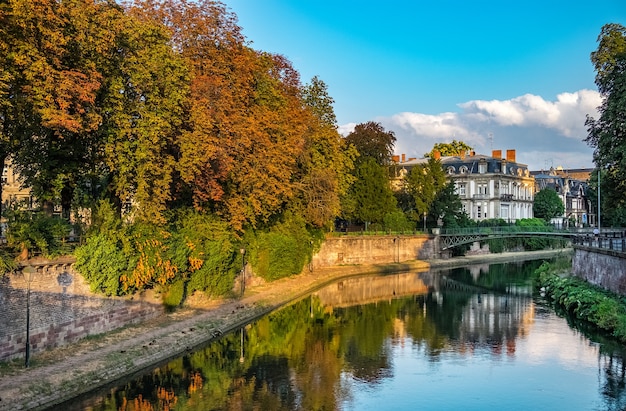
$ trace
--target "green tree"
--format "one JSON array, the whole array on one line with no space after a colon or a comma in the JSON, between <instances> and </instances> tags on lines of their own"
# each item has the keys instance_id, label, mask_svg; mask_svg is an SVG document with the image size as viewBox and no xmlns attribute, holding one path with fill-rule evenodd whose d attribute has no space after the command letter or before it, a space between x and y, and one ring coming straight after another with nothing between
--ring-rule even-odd
<instances>
[{"instance_id":1,"label":"green tree","mask_svg":"<svg viewBox=\"0 0 626 411\"><path fill-rule=\"evenodd\" d=\"M408 204L404 205L405 210L411 219L417 222L422 221L426 213L429 226L435 225L438 218L443 217L438 213L444 209L437 210L437 215L431 213L433 204L439 194L447 185L446 175L440 162L433 158L429 158L426 163L415 165L405 177L404 184L405 197Z\"/></svg>"},{"instance_id":2,"label":"green tree","mask_svg":"<svg viewBox=\"0 0 626 411\"><path fill-rule=\"evenodd\" d=\"M396 204L396 200L391 189L388 177L385 168L377 163L374 158L368 158L357 167L356 174L357 179L351 189L350 194L354 202L354 212L353 216L360 221L366 223L366 227L369 223L382 223L385 215L395 210Z\"/></svg>"},{"instance_id":3,"label":"green tree","mask_svg":"<svg viewBox=\"0 0 626 411\"><path fill-rule=\"evenodd\" d=\"M599 168L603 169L602 197L607 196L602 201L602 209L610 210L613 215L610 223L618 225L626 225L626 200L623 195L626 188L626 123L624 119L626 115L626 27L619 24L608 24L602 27L598 40L598 49L591 53L591 60L594 65L596 73L595 82L603 99L599 110L600 116L597 120L588 115L586 123L589 135L585 140L594 150L594 161Z\"/></svg>"},{"instance_id":4,"label":"green tree","mask_svg":"<svg viewBox=\"0 0 626 411\"><path fill-rule=\"evenodd\" d=\"M540 218L549 223L552 218L562 216L564 212L564 207L563 203L554 189L550 188L544 188L535 195L533 206L533 214L535 218Z\"/></svg>"},{"instance_id":5,"label":"green tree","mask_svg":"<svg viewBox=\"0 0 626 411\"><path fill-rule=\"evenodd\" d=\"M433 148L429 153L424 154L424 157L432 157L434 152L437 151L443 156L454 156L473 150L473 148L462 141L453 140L451 143L436 143Z\"/></svg>"},{"instance_id":6,"label":"green tree","mask_svg":"<svg viewBox=\"0 0 626 411\"><path fill-rule=\"evenodd\" d=\"M453 182L448 182L445 186L438 191L432 203L428 214L433 221L438 223L439 219L443 222L443 227L447 228L466 227L470 222L469 218L462 208L462 203L460 198L455 191L455 186Z\"/></svg>"},{"instance_id":7,"label":"green tree","mask_svg":"<svg viewBox=\"0 0 626 411\"><path fill-rule=\"evenodd\" d=\"M391 131L387 131L378 123L370 121L356 125L355 129L349 135L345 137L346 142L354 146L359 154L358 163L364 162L369 158L373 158L378 165L385 166L391 163L390 162L396 140L395 134Z\"/></svg>"}]
</instances>

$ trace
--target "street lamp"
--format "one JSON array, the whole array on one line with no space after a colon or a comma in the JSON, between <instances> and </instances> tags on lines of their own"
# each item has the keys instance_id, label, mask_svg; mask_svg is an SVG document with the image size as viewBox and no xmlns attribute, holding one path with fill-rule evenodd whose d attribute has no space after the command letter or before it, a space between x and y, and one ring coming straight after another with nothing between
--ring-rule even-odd
<instances>
[{"instance_id":1,"label":"street lamp","mask_svg":"<svg viewBox=\"0 0 626 411\"><path fill-rule=\"evenodd\" d=\"M424 229L423 230L425 234L426 232L426 219L427 213L428 212L424 211L423 216L423 225Z\"/></svg>"},{"instance_id":2,"label":"street lamp","mask_svg":"<svg viewBox=\"0 0 626 411\"><path fill-rule=\"evenodd\" d=\"M245 248L241 248L240 251L242 257L241 280L241 296L243 296L245 289Z\"/></svg>"},{"instance_id":3,"label":"street lamp","mask_svg":"<svg viewBox=\"0 0 626 411\"><path fill-rule=\"evenodd\" d=\"M27 284L26 307L26 332L25 355L25 368L29 368L30 352L30 286L33 278L33 274L36 273L36 269L30 265L28 265L22 269L22 273Z\"/></svg>"},{"instance_id":4,"label":"street lamp","mask_svg":"<svg viewBox=\"0 0 626 411\"><path fill-rule=\"evenodd\" d=\"M600 186L601 182L600 173L601 175L601 169L599 165L598 168L598 191L597 200L598 206L597 204L598 209L597 218L597 225L599 233L601 229L601 203L600 198L601 194L601 190Z\"/></svg>"},{"instance_id":5,"label":"street lamp","mask_svg":"<svg viewBox=\"0 0 626 411\"><path fill-rule=\"evenodd\" d=\"M240 356L239 361L240 363L244 363L245 358L244 357L244 327L242 327L240 331L241 332L240 343Z\"/></svg>"}]
</instances>

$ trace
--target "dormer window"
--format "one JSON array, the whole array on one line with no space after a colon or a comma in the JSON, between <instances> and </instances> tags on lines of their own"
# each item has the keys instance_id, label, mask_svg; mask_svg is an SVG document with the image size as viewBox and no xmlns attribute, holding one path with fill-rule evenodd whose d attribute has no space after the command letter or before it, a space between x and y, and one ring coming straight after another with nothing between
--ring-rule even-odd
<instances>
[{"instance_id":1,"label":"dormer window","mask_svg":"<svg viewBox=\"0 0 626 411\"><path fill-rule=\"evenodd\" d=\"M478 167L478 170L479 174L485 174L487 171L487 163L480 163Z\"/></svg>"},{"instance_id":2,"label":"dormer window","mask_svg":"<svg viewBox=\"0 0 626 411\"><path fill-rule=\"evenodd\" d=\"M455 171L456 171L454 166L451 166L447 167L447 174L451 175L455 173Z\"/></svg>"},{"instance_id":3,"label":"dormer window","mask_svg":"<svg viewBox=\"0 0 626 411\"><path fill-rule=\"evenodd\" d=\"M460 174L467 174L468 170L468 167L463 165L459 169Z\"/></svg>"}]
</instances>

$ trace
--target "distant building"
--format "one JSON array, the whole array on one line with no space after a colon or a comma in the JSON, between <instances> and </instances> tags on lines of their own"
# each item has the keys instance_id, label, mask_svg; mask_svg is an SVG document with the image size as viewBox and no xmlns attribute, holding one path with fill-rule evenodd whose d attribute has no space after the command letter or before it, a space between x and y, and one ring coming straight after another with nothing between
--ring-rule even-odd
<instances>
[{"instance_id":1,"label":"distant building","mask_svg":"<svg viewBox=\"0 0 626 411\"><path fill-rule=\"evenodd\" d=\"M23 188L19 175L8 160L6 160L2 173L2 194L1 198L2 204L2 209L5 211L10 204L21 203L25 203L27 208L32 208L33 204L33 199L30 188Z\"/></svg>"},{"instance_id":2,"label":"distant building","mask_svg":"<svg viewBox=\"0 0 626 411\"><path fill-rule=\"evenodd\" d=\"M535 179L535 192L539 192L543 189L548 188L555 190L564 205L564 214L558 218L553 219L552 223L560 227L566 227L573 226L577 227L590 226L594 226L598 223L594 207L588 197L589 183L590 176L593 169L580 169L566 170L559 167L555 169L553 168L546 172L542 171L534 171L530 173Z\"/></svg>"},{"instance_id":3,"label":"distant building","mask_svg":"<svg viewBox=\"0 0 626 411\"><path fill-rule=\"evenodd\" d=\"M454 182L456 192L460 197L464 210L471 219L478 220L500 218L513 223L518 219L533 218L534 178L530 175L527 165L516 162L516 150L507 150L504 159L501 150L493 150L491 156L477 154L473 152L460 154L456 156L441 156L435 151L435 158L439 159L450 181ZM400 187L402 179L413 166L426 163L428 159L406 159L402 155L402 161L398 161L400 157L393 157L397 162L394 168L395 178L394 187Z\"/></svg>"}]
</instances>

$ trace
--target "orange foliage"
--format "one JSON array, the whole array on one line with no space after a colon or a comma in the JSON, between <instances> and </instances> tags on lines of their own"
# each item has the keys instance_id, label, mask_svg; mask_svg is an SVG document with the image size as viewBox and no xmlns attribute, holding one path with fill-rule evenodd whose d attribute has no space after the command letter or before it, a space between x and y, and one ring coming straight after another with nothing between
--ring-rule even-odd
<instances>
[{"instance_id":1,"label":"orange foliage","mask_svg":"<svg viewBox=\"0 0 626 411\"><path fill-rule=\"evenodd\" d=\"M150 239L136 245L140 254L138 261L131 275L130 276L124 275L120 276L120 280L123 285L124 290L131 288L142 289L154 284L164 285L175 277L179 270L169 259L163 259L164 247L162 242L155 239Z\"/></svg>"},{"instance_id":2,"label":"orange foliage","mask_svg":"<svg viewBox=\"0 0 626 411\"><path fill-rule=\"evenodd\" d=\"M203 379L201 373L197 372L196 372L191 375L191 379L190 384L188 390L188 392L190 395L201 389L202 389L203 383Z\"/></svg>"},{"instance_id":3,"label":"orange foliage","mask_svg":"<svg viewBox=\"0 0 626 411\"><path fill-rule=\"evenodd\" d=\"M159 409L166 411L172 410L175 406L177 402L178 398L172 389L168 390L160 386L157 390L157 397L159 400Z\"/></svg>"}]
</instances>

